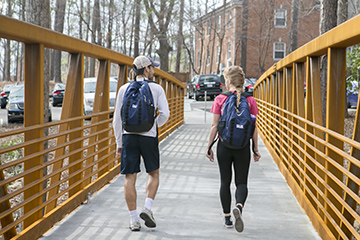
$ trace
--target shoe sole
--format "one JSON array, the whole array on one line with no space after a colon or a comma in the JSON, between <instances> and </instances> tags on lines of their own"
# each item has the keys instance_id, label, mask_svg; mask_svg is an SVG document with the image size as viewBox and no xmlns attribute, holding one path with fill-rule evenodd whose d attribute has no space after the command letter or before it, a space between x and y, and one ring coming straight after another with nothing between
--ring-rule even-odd
<instances>
[{"instance_id":1,"label":"shoe sole","mask_svg":"<svg viewBox=\"0 0 360 240\"><path fill-rule=\"evenodd\" d=\"M241 214L240 210L237 207L233 209L233 213L235 220L235 228L238 232L242 232L244 229L244 225Z\"/></svg>"},{"instance_id":2,"label":"shoe sole","mask_svg":"<svg viewBox=\"0 0 360 240\"><path fill-rule=\"evenodd\" d=\"M229 229L234 227L232 226L234 225L228 225L224 224L224 227Z\"/></svg>"},{"instance_id":3,"label":"shoe sole","mask_svg":"<svg viewBox=\"0 0 360 240\"><path fill-rule=\"evenodd\" d=\"M140 231L140 228L130 228L131 231L135 232Z\"/></svg>"},{"instance_id":4,"label":"shoe sole","mask_svg":"<svg viewBox=\"0 0 360 240\"><path fill-rule=\"evenodd\" d=\"M145 222L145 226L149 227L150 228L155 228L156 226L156 224L154 220L147 214L143 212L141 213L140 214L140 218L144 220Z\"/></svg>"}]
</instances>

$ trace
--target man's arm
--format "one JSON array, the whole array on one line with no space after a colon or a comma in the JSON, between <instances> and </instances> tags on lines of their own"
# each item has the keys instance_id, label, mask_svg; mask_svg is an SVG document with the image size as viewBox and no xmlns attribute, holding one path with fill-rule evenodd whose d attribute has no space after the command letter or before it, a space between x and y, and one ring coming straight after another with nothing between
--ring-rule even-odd
<instances>
[{"instance_id":1,"label":"man's arm","mask_svg":"<svg viewBox=\"0 0 360 240\"><path fill-rule=\"evenodd\" d=\"M114 135L116 139L117 146L118 150L120 148L121 150L122 146L122 136L123 132L122 125L121 112L123 96L123 92L120 87L117 96L116 101L114 114L113 119L113 123Z\"/></svg>"},{"instance_id":2,"label":"man's arm","mask_svg":"<svg viewBox=\"0 0 360 240\"><path fill-rule=\"evenodd\" d=\"M158 102L158 109L159 115L158 115L156 120L158 128L164 125L168 119L170 114L168 102L166 97L165 92L161 86L161 91L159 91Z\"/></svg>"}]
</instances>

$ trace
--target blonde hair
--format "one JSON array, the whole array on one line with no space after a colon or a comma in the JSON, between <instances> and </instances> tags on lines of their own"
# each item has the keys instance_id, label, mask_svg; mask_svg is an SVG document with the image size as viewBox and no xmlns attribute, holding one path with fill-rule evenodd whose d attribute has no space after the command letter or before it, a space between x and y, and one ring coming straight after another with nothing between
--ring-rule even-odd
<instances>
[{"instance_id":1,"label":"blonde hair","mask_svg":"<svg viewBox=\"0 0 360 240\"><path fill-rule=\"evenodd\" d=\"M229 81L229 83L235 87L237 94L237 109L240 103L241 95L242 92L245 79L245 74L240 66L233 66L226 68L223 73L225 80Z\"/></svg>"}]
</instances>

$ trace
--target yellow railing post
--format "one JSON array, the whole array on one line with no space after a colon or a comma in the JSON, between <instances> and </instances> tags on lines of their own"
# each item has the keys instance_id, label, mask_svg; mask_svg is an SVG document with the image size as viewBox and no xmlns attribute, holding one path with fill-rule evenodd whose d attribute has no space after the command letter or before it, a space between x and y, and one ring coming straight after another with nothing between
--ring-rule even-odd
<instances>
[{"instance_id":1,"label":"yellow railing post","mask_svg":"<svg viewBox=\"0 0 360 240\"><path fill-rule=\"evenodd\" d=\"M341 134L344 134L345 104L345 86L346 50L345 48L328 48L328 68L327 105L326 128L327 128ZM330 192L327 188L325 194L326 198L330 200L332 207L326 200L325 205L325 210L329 213L331 218L328 215L325 220L326 224L336 237L339 235L332 225L332 220L340 224L340 220L336 213L337 209L341 211L341 204L337 200L335 194L342 197L343 191L341 187L335 182L333 178L338 178L341 182L343 179L343 173L332 163L327 160L325 164L326 170L333 176L326 175L325 180L326 184L329 185L334 192ZM334 151L326 147L326 155L342 166L343 164L343 157ZM327 134L326 137L326 142L343 150L343 142Z\"/></svg>"},{"instance_id":2,"label":"yellow railing post","mask_svg":"<svg viewBox=\"0 0 360 240\"><path fill-rule=\"evenodd\" d=\"M83 103L82 105L83 93L84 58L83 54L73 53L70 57L70 61L68 74L66 84L66 88L62 106L61 119L66 119L83 115ZM49 190L47 199L50 201L46 208L45 213L48 213L57 206L57 198L51 200L54 196L58 194L60 190L60 186L58 186ZM69 129L75 128L83 125L83 120L78 120L71 124L67 123L61 124L60 127L59 132L63 132ZM56 172L59 168L60 170L64 163L64 159L61 159L53 164L52 172ZM52 177L50 179L50 186L56 184L61 178L61 173L57 173ZM55 153L55 161L62 157L65 153L65 149L60 147ZM62 136L57 138L57 145L61 145L68 141L66 134ZM70 146L70 151L74 149L75 145ZM72 139L75 137L73 133L70 137ZM77 147L82 146L77 143L76 144ZM71 158L77 158L80 156L74 156Z\"/></svg>"},{"instance_id":3,"label":"yellow railing post","mask_svg":"<svg viewBox=\"0 0 360 240\"><path fill-rule=\"evenodd\" d=\"M97 82L96 86L93 113L103 112L109 110L109 96L110 92L109 88L110 68L110 62L106 60L100 60L100 66L99 66ZM108 154L109 150L107 147L109 144L109 142L105 140L109 135L108 131L97 135L97 158L100 159L105 158L99 162L97 168L100 169L105 165L106 165L109 160L109 158L105 156ZM91 122L99 122L103 120L109 119L109 115L107 114L96 117L92 118ZM102 130L108 128L109 123L103 123L97 127L97 132ZM98 172L98 177L102 176L108 169L103 169Z\"/></svg>"},{"instance_id":4,"label":"yellow railing post","mask_svg":"<svg viewBox=\"0 0 360 240\"><path fill-rule=\"evenodd\" d=\"M25 83L24 102L28 104L23 105L25 110L24 126L26 127L44 123L43 122L43 107L44 81L43 77L44 67L44 46L41 44L25 44ZM41 195L36 197L25 205L24 206L24 215L30 213L43 202L43 196ZM43 156L38 156L27 160L29 161L24 162L24 172L38 166L43 165ZM24 176L24 187L43 178L43 170L38 170L29 175ZM37 184L25 191L24 192L24 201L42 192L43 188L43 183L37 183ZM25 157L43 150L43 145L41 141L33 144L29 145L24 148L24 155ZM43 129L38 129L25 132L24 138L24 142L31 141L31 140L43 138ZM43 216L43 210L41 209L36 211L24 220L24 229Z\"/></svg>"}]
</instances>

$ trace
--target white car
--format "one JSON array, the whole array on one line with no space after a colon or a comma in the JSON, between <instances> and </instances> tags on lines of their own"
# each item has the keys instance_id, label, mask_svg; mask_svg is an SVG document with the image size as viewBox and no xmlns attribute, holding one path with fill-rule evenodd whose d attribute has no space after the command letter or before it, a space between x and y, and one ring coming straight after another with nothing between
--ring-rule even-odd
<instances>
[{"instance_id":1,"label":"white car","mask_svg":"<svg viewBox=\"0 0 360 240\"><path fill-rule=\"evenodd\" d=\"M97 78L93 77L94 78L84 78L84 115L88 115L92 114L95 95L95 93ZM113 77L110 77L110 95L109 100L110 104L109 109L112 110L114 109L115 101L117 86L117 78Z\"/></svg>"}]
</instances>

